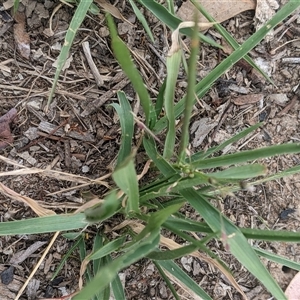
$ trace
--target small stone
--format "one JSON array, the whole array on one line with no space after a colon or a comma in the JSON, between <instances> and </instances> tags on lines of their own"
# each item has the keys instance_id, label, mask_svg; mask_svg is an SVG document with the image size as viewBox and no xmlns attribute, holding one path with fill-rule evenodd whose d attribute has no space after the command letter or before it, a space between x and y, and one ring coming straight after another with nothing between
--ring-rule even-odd
<instances>
[{"instance_id":1,"label":"small stone","mask_svg":"<svg viewBox=\"0 0 300 300\"><path fill-rule=\"evenodd\" d=\"M82 168L82 172L85 173L89 172L90 168L86 165L85 164Z\"/></svg>"}]
</instances>

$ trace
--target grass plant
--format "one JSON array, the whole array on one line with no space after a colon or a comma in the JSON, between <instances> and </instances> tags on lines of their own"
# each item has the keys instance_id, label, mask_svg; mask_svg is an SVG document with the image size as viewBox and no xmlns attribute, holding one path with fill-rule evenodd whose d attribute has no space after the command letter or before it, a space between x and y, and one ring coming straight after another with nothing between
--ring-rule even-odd
<instances>
[{"instance_id":1,"label":"grass plant","mask_svg":"<svg viewBox=\"0 0 300 300\"><path fill-rule=\"evenodd\" d=\"M219 156L220 150L241 139L259 128L260 124L247 128L222 144L189 156L187 150L189 142L189 122L192 108L196 100L195 95L200 98L208 91L215 81L240 59L244 58L252 64L251 59L247 55L266 35L273 28L300 6L300 1L291 1L281 8L271 20L240 46L219 24L215 24L216 29L229 41L235 50L200 82L196 82L195 68L199 43L210 42L198 32L196 19L191 26L180 31L191 36L191 51L189 59L187 74L188 83L187 94L175 104L174 99L177 76L182 55L179 38L179 29L180 20L173 15L174 1L167 1L167 8L152 0L139 0L138 3L129 1L151 39L153 38L145 18L141 15L138 7L142 5L173 30L174 38L172 48L167 59L167 78L161 89L156 103L152 102L141 76L133 61L125 43L119 37L112 17L107 13L107 22L110 32L112 50L121 67L130 80L141 102L144 113L146 131L140 149L135 149L132 145L134 122L130 104L123 92L118 93L119 104L111 104L119 115L122 132L120 151L115 170L112 175L115 185L101 201L97 205L75 213L52 215L17 221L0 223L0 235L36 234L50 232L61 231L66 238L75 240L82 260L80 290L72 299L108 299L111 292L117 300L126 298L119 274L123 269L144 258L152 260L176 300L180 298L170 281L180 282L191 295L196 295L204 299L212 299L204 289L176 264L175 259L188 255L201 258L217 267L240 293L245 298L243 293L226 263L214 254L209 247L209 242L215 239L219 240L227 251L261 282L276 299L286 299L284 293L261 261L260 257L300 270L300 264L252 246L247 239L270 241L300 242L300 234L295 232L240 228L231 221L213 204L213 199L218 199L243 188L242 183L246 180L248 185L254 185L299 172L300 167L294 167L276 174L266 175L266 167L253 162L259 159L284 154L300 153L300 144L285 144L250 150ZM95 223L100 223L113 217L120 213L125 221L118 226L119 238L110 240L108 234L100 230L94 239L94 245L91 253L87 253L84 238L75 231ZM75 36L76 32L88 11L92 1L81 0L78 5L59 58L56 79L59 75ZM138 151L144 151L152 162L152 169L159 170L159 175L146 184L140 184L135 167L135 156ZM180 209L187 203L202 217L202 221L195 221L183 215ZM160 133L167 128L166 139L162 153L158 150L155 138L146 132ZM179 151L174 140L176 135L175 123L177 118L183 118ZM162 229L168 230L186 242L181 245L172 242L162 235ZM188 233L202 233L203 239L197 239ZM54 82L48 104L55 90L55 82ZM213 168L226 168L222 172ZM165 116L159 117L163 109ZM168 249L162 251L161 245Z\"/></svg>"}]
</instances>

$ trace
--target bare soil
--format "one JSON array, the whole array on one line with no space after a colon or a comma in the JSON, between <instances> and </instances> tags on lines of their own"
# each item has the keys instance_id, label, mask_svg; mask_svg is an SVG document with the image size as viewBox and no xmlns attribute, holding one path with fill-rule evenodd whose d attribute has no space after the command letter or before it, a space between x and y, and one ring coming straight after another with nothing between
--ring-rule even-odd
<instances>
[{"instance_id":1,"label":"bare soil","mask_svg":"<svg viewBox=\"0 0 300 300\"><path fill-rule=\"evenodd\" d=\"M64 35L75 10L64 4L50 17L60 3L53 1L33 1L20 5L19 11L25 18L25 28L18 29L14 24L20 23L20 19L14 21L11 10L0 12L0 117L15 107L18 114L9 120L10 127L0 122L0 139L10 144L0 150L1 156L28 167L47 168L93 179L110 174L119 149L120 129L117 115L109 104L117 101L116 92L122 89L131 101L133 109L138 115L140 109L136 95L112 54L108 32L103 14L87 17L77 35L70 54L69 64L60 77L56 93L48 112L43 112L56 70L53 66L64 40ZM250 137L226 149L225 153L265 146L299 141L299 85L300 67L296 60L286 63L283 58L300 58L299 23L296 18L289 25L278 27L271 42L264 41L251 52L251 56L269 73L275 85L270 84L246 63L242 61L228 71L196 105L191 123L191 148L192 152L220 143L249 126L263 120L266 124ZM299 231L299 196L300 174L257 186L253 190L226 197L222 203L224 213L236 224L242 227L280 229ZM170 31L146 11L145 13L156 41L152 45L127 1L119 1L116 5L124 17L137 27L117 19L119 34L129 47L152 96L156 96L165 75L165 62L170 40ZM73 211L84 203L83 193L88 191L100 196L107 192L107 187L95 185L76 189L76 182L35 174L16 176L1 176L1 183L15 192L36 200L45 208L55 210L57 214ZM20 299L58 298L73 293L78 287L80 264L79 255L75 253L66 263L56 279L51 281L52 276L63 257L73 244L69 241L59 236ZM14 299L21 287L32 271L53 235L45 234L29 236L9 236L0 238L0 272L7 270L14 255L40 241L46 242L15 266L14 272L1 276L0 291L1 299ZM145 260L137 263L122 272L127 299L172 299L170 292L152 264ZM215 299L242 299L240 295L217 269L195 258L185 257L177 262ZM230 267L237 281L249 299L269 299L270 295L218 242L211 247ZM26 205L0 193L1 222L34 217L34 212ZM223 23L240 44L254 32L253 12L245 12ZM226 56L225 52L203 44L201 50L198 79L202 78ZM252 244L299 262L300 250L297 244L256 242L252 240ZM299 154L268 159L263 162L271 174L299 164ZM284 290L296 272L266 261L266 266ZM92 59L96 65L104 82L101 86L95 80L82 47L83 41L88 41ZM22 36L26 45L27 32L30 43L30 52L19 52L17 30L24 30ZM185 93L186 79L183 73L178 82L177 100ZM89 236L86 244L91 246L98 227L92 226L87 229ZM1 158L0 169L2 173L17 169ZM215 30L209 29L205 34L220 43L224 42ZM186 206L186 216L198 218L193 210ZM137 167L142 170L143 153L139 153ZM111 220L106 226L111 228L121 220ZM183 298L188 297L182 289L177 287ZM4 278L13 279L8 285ZM110 177L106 183L112 184Z\"/></svg>"}]
</instances>

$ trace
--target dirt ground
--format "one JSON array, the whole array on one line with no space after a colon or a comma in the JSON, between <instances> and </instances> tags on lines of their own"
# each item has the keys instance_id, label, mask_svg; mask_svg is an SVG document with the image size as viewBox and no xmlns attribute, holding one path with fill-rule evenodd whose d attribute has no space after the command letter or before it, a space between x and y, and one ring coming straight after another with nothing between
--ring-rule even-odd
<instances>
[{"instance_id":1,"label":"dirt ground","mask_svg":"<svg viewBox=\"0 0 300 300\"><path fill-rule=\"evenodd\" d=\"M123 90L131 101L135 112L139 113L139 106L134 92L111 53L108 32L103 14L87 17L77 35L70 54L67 67L60 76L56 93L47 114L44 110L55 72L53 65L61 48L66 30L73 14L73 9L64 4L52 15L59 3L55 1L25 1L20 6L18 19L13 20L11 11L0 11L0 117L13 108L17 109L17 116L11 110L11 136L8 127L0 127L0 138L8 138L10 145L0 150L1 155L27 167L48 168L95 179L110 173L119 148L120 128L117 115L109 103L117 102L116 91ZM275 85L270 84L255 72L249 65L242 61L227 72L195 107L191 122L192 152L220 143L247 127L260 121L265 121L264 127L232 147L224 149L224 153L265 146L300 141L299 120L300 33L299 16L277 28L271 41L264 41L251 52L251 56L271 77ZM237 193L235 197L227 196L222 203L224 212L233 222L242 227L281 229L299 231L299 196L300 174L295 176L256 186L252 191ZM134 28L124 21L117 20L119 34L131 50L149 91L154 99L166 73L165 62L170 40L170 31L146 11L145 14L155 38L155 44L151 43L126 1L118 1L117 7L125 18L138 27ZM58 213L72 211L83 204L82 192L91 189L94 194L101 195L108 190L103 186L95 186L67 191L74 183L35 174L17 176L1 176L1 183L15 192L35 199L46 208L54 209ZM73 255L66 263L55 282L51 282L51 277L72 243L59 236L20 299L58 298L77 290L80 265L79 257ZM137 263L122 272L127 299L172 299L170 292L152 264L145 260ZM189 257L185 257L177 262L215 299L242 299L239 294L219 271L206 263ZM251 275L216 242L211 249L228 263L237 281L249 299L271 299L269 295L257 280ZM0 291L1 299L14 299L47 245L43 243L15 267L13 281L7 285L1 275ZM49 242L52 235L10 236L0 238L0 272L7 269L13 255L28 248L37 242ZM254 32L253 11L247 11L223 23L224 27L241 43ZM1 222L33 217L34 213L25 205L0 194L0 208ZM201 49L198 79L202 78L228 54L203 43ZM299 262L300 250L297 244L253 242L253 244ZM299 164L299 154L268 159L263 162L271 174ZM296 272L266 261L266 266L284 290ZM104 83L98 84L92 73L82 46L82 42L88 42L91 56L99 71ZM186 79L183 73L178 82L177 100L185 93ZM12 165L0 159L0 172L6 172L16 169ZM219 34L210 28L205 34L219 43L223 43ZM87 229L91 240L97 231L96 226ZM186 206L186 216L193 217L195 212ZM181 289L177 287L183 298L187 297ZM22 28L23 15L26 27ZM29 40L30 50L25 47Z\"/></svg>"}]
</instances>

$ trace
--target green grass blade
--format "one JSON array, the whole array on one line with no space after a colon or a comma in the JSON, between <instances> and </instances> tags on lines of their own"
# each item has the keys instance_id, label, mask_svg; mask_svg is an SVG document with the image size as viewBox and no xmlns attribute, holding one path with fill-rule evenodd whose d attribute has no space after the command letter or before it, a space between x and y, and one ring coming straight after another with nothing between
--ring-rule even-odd
<instances>
[{"instance_id":1,"label":"green grass blade","mask_svg":"<svg viewBox=\"0 0 300 300\"><path fill-rule=\"evenodd\" d=\"M223 61L214 69L210 72L208 76L201 80L196 86L195 92L198 98L202 98L216 80L238 61L242 58L262 40L270 30L271 30L278 24L292 13L296 9L300 6L300 2L296 1L290 1L279 10L267 23L248 39L228 57ZM165 116L158 121L153 129L154 134L157 134L167 127L167 120ZM184 110L185 100L186 98L184 97L176 104L175 109L175 116L176 118L182 114ZM194 103L197 101L194 99Z\"/></svg>"},{"instance_id":2,"label":"green grass blade","mask_svg":"<svg viewBox=\"0 0 300 300\"><path fill-rule=\"evenodd\" d=\"M57 276L64 266L64 265L67 260L75 250L78 246L83 240L83 236L81 234L78 239L75 242L68 250L66 254L64 255L55 271L51 278L51 282Z\"/></svg>"},{"instance_id":3,"label":"green grass blade","mask_svg":"<svg viewBox=\"0 0 300 300\"><path fill-rule=\"evenodd\" d=\"M215 153L222 150L229 145L234 143L245 137L254 131L262 125L262 123L259 123L245 129L231 138L227 140L221 144L215 147L213 147L209 149L206 151L200 151L191 156L191 161L194 161L199 159L203 159L210 156Z\"/></svg>"},{"instance_id":4,"label":"green grass blade","mask_svg":"<svg viewBox=\"0 0 300 300\"><path fill-rule=\"evenodd\" d=\"M124 289L119 275L117 275L113 281L111 283L111 288L113 293L116 300L126 300ZM109 264L110 262L111 264L112 260L111 256L107 256L107 260Z\"/></svg>"},{"instance_id":5,"label":"green grass blade","mask_svg":"<svg viewBox=\"0 0 300 300\"><path fill-rule=\"evenodd\" d=\"M73 299L76 300L89 299L102 290L115 279L119 271L124 268L134 263L144 257L158 246L160 237L160 230L155 230L145 239L138 243L127 252L120 256L104 267L95 276Z\"/></svg>"},{"instance_id":6,"label":"green grass blade","mask_svg":"<svg viewBox=\"0 0 300 300\"><path fill-rule=\"evenodd\" d=\"M170 290L172 294L173 295L175 300L181 300L175 289L173 285L164 271L156 261L153 261L153 262L160 274L162 278Z\"/></svg>"},{"instance_id":7,"label":"green grass blade","mask_svg":"<svg viewBox=\"0 0 300 300\"><path fill-rule=\"evenodd\" d=\"M4 222L0 223L0 236L12 235L27 234L36 234L53 232L60 231L74 230L84 228L88 223L85 218L85 215L81 213L82 214L66 214L54 215L45 217L41 217L23 220L17 221Z\"/></svg>"},{"instance_id":8,"label":"green grass blade","mask_svg":"<svg viewBox=\"0 0 300 300\"><path fill-rule=\"evenodd\" d=\"M133 9L136 16L143 26L150 39L153 44L154 42L154 38L152 34L152 32L144 16L140 11L133 0L129 0L130 3Z\"/></svg>"},{"instance_id":9,"label":"green grass blade","mask_svg":"<svg viewBox=\"0 0 300 300\"><path fill-rule=\"evenodd\" d=\"M182 20L176 17L172 14L162 5L153 0L139 0L139 2L143 5L150 11L163 23L167 25L170 29L174 30L178 27L181 22L182 24ZM203 34L199 32L199 37L202 41L207 43L213 46L218 48L222 48L220 45L211 39L207 37ZM179 30L184 34L190 36L192 36L192 30L188 28L187 28Z\"/></svg>"},{"instance_id":10,"label":"green grass blade","mask_svg":"<svg viewBox=\"0 0 300 300\"><path fill-rule=\"evenodd\" d=\"M179 258L183 256L188 255L193 252L197 250L198 250L198 246L194 245L189 245L178 248L180 249L161 251L154 251L148 254L147 257L154 260L171 260Z\"/></svg>"},{"instance_id":11,"label":"green grass blade","mask_svg":"<svg viewBox=\"0 0 300 300\"><path fill-rule=\"evenodd\" d=\"M173 156L174 152L176 133L175 126L174 103L175 91L177 79L178 74L181 60L181 50L179 47L176 52L172 53L171 55L167 57L167 75L166 82L165 99L164 103L166 116L168 121L168 127L166 139L164 147L164 152L163 156L167 159L169 159Z\"/></svg>"},{"instance_id":12,"label":"green grass blade","mask_svg":"<svg viewBox=\"0 0 300 300\"><path fill-rule=\"evenodd\" d=\"M241 230L245 236L249 239L262 240L267 241L271 241L292 242L300 242L300 236L299 232L286 231L282 230L278 231L279 230L266 230L258 229L246 228L242 228Z\"/></svg>"},{"instance_id":13,"label":"green grass blade","mask_svg":"<svg viewBox=\"0 0 300 300\"><path fill-rule=\"evenodd\" d=\"M287 299L278 284L274 280L265 267L261 262L255 252L248 243L247 240L240 230L225 217L212 205L204 198L199 195L194 189L187 189L181 191L182 196L193 206L204 219L214 232L218 232L222 233L223 243L226 244L230 252L239 260L241 264L251 272L256 278L260 280L273 296L278 299Z\"/></svg>"},{"instance_id":14,"label":"green grass blade","mask_svg":"<svg viewBox=\"0 0 300 300\"><path fill-rule=\"evenodd\" d=\"M87 208L84 212L86 219L88 222L93 223L100 222L111 217L112 216L117 213L120 208L120 202L118 198L115 190L114 189L111 193L106 196L103 202L103 203L98 204L90 208Z\"/></svg>"},{"instance_id":15,"label":"green grass blade","mask_svg":"<svg viewBox=\"0 0 300 300\"><path fill-rule=\"evenodd\" d=\"M119 188L124 192L127 197L126 208L126 212L129 213L134 212L139 213L139 193L137 176L133 159L132 155L128 156L115 170L112 175L113 179Z\"/></svg>"},{"instance_id":16,"label":"green grass blade","mask_svg":"<svg viewBox=\"0 0 300 300\"><path fill-rule=\"evenodd\" d=\"M176 170L161 156L159 155L154 143L153 139L148 138L144 138L143 141L143 145L147 153L147 154L153 161L156 166L161 172L165 177L170 177L177 174Z\"/></svg>"},{"instance_id":17,"label":"green grass blade","mask_svg":"<svg viewBox=\"0 0 300 300\"><path fill-rule=\"evenodd\" d=\"M94 250L88 257L89 260L96 260L100 258L104 257L119 249L124 245L126 238L125 236L121 236L121 237L110 242L104 245L100 248L101 247L95 248L94 246Z\"/></svg>"},{"instance_id":18,"label":"green grass blade","mask_svg":"<svg viewBox=\"0 0 300 300\"><path fill-rule=\"evenodd\" d=\"M254 249L259 256L266 258L269 260L273 261L282 265L290 268L296 270L300 271L300 263L298 263L294 261L292 261L283 257L262 249L254 247Z\"/></svg>"},{"instance_id":19,"label":"green grass blade","mask_svg":"<svg viewBox=\"0 0 300 300\"><path fill-rule=\"evenodd\" d=\"M167 0L168 6L168 10L170 13L174 15L175 14L174 1L175 0Z\"/></svg>"},{"instance_id":20,"label":"green grass blade","mask_svg":"<svg viewBox=\"0 0 300 300\"><path fill-rule=\"evenodd\" d=\"M231 35L227 32L225 28L221 25L206 11L202 5L194 0L192 0L193 3L209 22L214 23L213 27L214 26L234 50L238 48L240 46ZM245 55L244 59L264 77L271 83L275 85L274 83L262 69L260 69L248 55Z\"/></svg>"},{"instance_id":21,"label":"green grass blade","mask_svg":"<svg viewBox=\"0 0 300 300\"><path fill-rule=\"evenodd\" d=\"M147 127L152 128L156 121L156 116L154 108L151 101L150 97L140 74L132 60L130 53L127 47L124 43L120 38L117 33L116 27L112 18L111 15L107 14L107 21L110 32L111 39L112 39L111 43L114 54L118 61L121 67L127 76L130 80L134 88L138 95L146 117L146 123Z\"/></svg>"},{"instance_id":22,"label":"green grass blade","mask_svg":"<svg viewBox=\"0 0 300 300\"><path fill-rule=\"evenodd\" d=\"M82 239L81 239L78 246L79 252L79 254L81 262L83 262L86 256L86 246L84 238ZM90 265L88 265L86 270L84 274L84 276L87 282L89 282L93 277L93 276Z\"/></svg>"},{"instance_id":23,"label":"green grass blade","mask_svg":"<svg viewBox=\"0 0 300 300\"><path fill-rule=\"evenodd\" d=\"M98 233L97 233L94 239L93 249L92 253L96 252L97 250L102 248L103 246L103 237ZM101 257L93 260L93 273L96 274L100 269L103 262L101 260L102 257Z\"/></svg>"},{"instance_id":24,"label":"green grass blade","mask_svg":"<svg viewBox=\"0 0 300 300\"><path fill-rule=\"evenodd\" d=\"M236 153L221 156L213 158L208 158L201 160L194 161L192 164L194 168L201 169L205 169L218 167L230 165L237 164L264 158L274 156L285 154L300 153L300 144L294 143L292 144L288 144L278 145L251 150L244 151Z\"/></svg>"},{"instance_id":25,"label":"green grass blade","mask_svg":"<svg viewBox=\"0 0 300 300\"><path fill-rule=\"evenodd\" d=\"M211 176L216 179L225 179L230 181L233 180L249 179L255 177L259 176L266 175L267 170L265 166L258 164L252 164L248 165L240 166L230 168L223 171L217 172L212 173Z\"/></svg>"},{"instance_id":26,"label":"green grass blade","mask_svg":"<svg viewBox=\"0 0 300 300\"><path fill-rule=\"evenodd\" d=\"M147 225L144 228L139 235L137 235L133 242L129 243L129 245L133 244L133 245L143 239L150 233L155 231L160 230L161 225L165 222L170 215L175 213L182 207L183 203L182 201L181 203L172 205L170 206L155 212L151 214L147 221Z\"/></svg>"},{"instance_id":27,"label":"green grass blade","mask_svg":"<svg viewBox=\"0 0 300 300\"><path fill-rule=\"evenodd\" d=\"M134 132L134 118L132 114L131 115L132 110L128 100L123 92L119 92L117 93L119 101L119 104L114 103L110 105L115 108L118 114L120 119L120 123L122 131L121 138L121 144L120 149L118 155L117 162L116 166L117 166L129 156L132 150L132 140Z\"/></svg>"},{"instance_id":28,"label":"green grass blade","mask_svg":"<svg viewBox=\"0 0 300 300\"><path fill-rule=\"evenodd\" d=\"M14 0L13 11L14 14L17 12L19 5L20 0Z\"/></svg>"},{"instance_id":29,"label":"green grass blade","mask_svg":"<svg viewBox=\"0 0 300 300\"><path fill-rule=\"evenodd\" d=\"M162 85L159 90L159 93L156 100L155 107L156 115L158 119L160 115L161 114L164 102L164 97L166 86L166 84L167 76L164 80Z\"/></svg>"},{"instance_id":30,"label":"green grass blade","mask_svg":"<svg viewBox=\"0 0 300 300\"><path fill-rule=\"evenodd\" d=\"M194 98L194 94L196 79L196 70L199 48L198 28L197 23L198 21L197 14L195 14L194 19L195 25L193 29L193 32L191 40L191 51L188 66L188 82L187 93L183 118L183 122L179 150L179 162L184 163L186 155L186 151L189 143L189 136L190 120L194 103L193 104ZM174 123L175 121L175 115L174 117Z\"/></svg>"},{"instance_id":31,"label":"green grass blade","mask_svg":"<svg viewBox=\"0 0 300 300\"><path fill-rule=\"evenodd\" d=\"M45 110L47 111L54 95L59 76L68 57L70 49L73 43L74 38L88 11L93 0L83 0L80 1L72 19L65 38L64 43L58 58L57 66L54 79L49 95L47 104Z\"/></svg>"},{"instance_id":32,"label":"green grass blade","mask_svg":"<svg viewBox=\"0 0 300 300\"><path fill-rule=\"evenodd\" d=\"M270 181L275 180L277 180L284 177L290 176L294 174L296 174L300 172L300 166L294 166L296 167L289 168L285 170L269 176L265 178L258 180L254 182L251 183L255 185Z\"/></svg>"},{"instance_id":33,"label":"green grass blade","mask_svg":"<svg viewBox=\"0 0 300 300\"><path fill-rule=\"evenodd\" d=\"M156 263L175 277L182 283L197 295L201 297L202 297L203 300L212 300L208 294L191 278L172 261L157 261Z\"/></svg>"},{"instance_id":34,"label":"green grass blade","mask_svg":"<svg viewBox=\"0 0 300 300\"><path fill-rule=\"evenodd\" d=\"M300 236L299 232L295 232L272 230L264 230L252 228L239 228L243 234L247 239L270 241L294 242L300 242ZM213 233L212 229L205 223L192 220L188 219L184 216L181 218L169 217L163 226L177 228L183 231L199 232L209 234Z\"/></svg>"}]
</instances>

